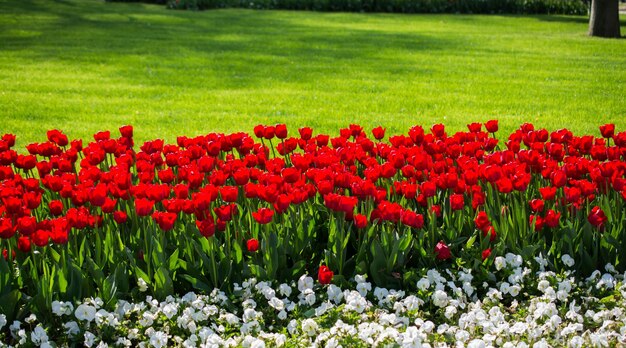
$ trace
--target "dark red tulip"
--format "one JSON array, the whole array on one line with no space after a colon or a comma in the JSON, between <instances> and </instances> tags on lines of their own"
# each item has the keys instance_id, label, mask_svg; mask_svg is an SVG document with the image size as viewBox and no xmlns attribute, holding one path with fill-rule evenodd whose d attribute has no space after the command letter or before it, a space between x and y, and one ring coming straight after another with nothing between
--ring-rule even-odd
<instances>
[{"instance_id":1,"label":"dark red tulip","mask_svg":"<svg viewBox=\"0 0 626 348\"><path fill-rule=\"evenodd\" d=\"M446 260L450 258L451 258L451 253L448 246L443 241L439 241L436 245L434 251L437 259L440 260Z\"/></svg>"}]
</instances>

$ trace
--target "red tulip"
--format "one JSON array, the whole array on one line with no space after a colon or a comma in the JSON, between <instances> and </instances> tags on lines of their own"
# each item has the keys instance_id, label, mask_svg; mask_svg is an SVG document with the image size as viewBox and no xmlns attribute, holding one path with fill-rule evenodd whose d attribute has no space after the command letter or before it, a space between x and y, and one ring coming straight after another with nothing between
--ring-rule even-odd
<instances>
[{"instance_id":1,"label":"red tulip","mask_svg":"<svg viewBox=\"0 0 626 348\"><path fill-rule=\"evenodd\" d=\"M418 229L422 228L424 224L424 219L422 214L418 214L410 210L405 210L402 214L401 220L403 224L413 228Z\"/></svg>"},{"instance_id":2,"label":"red tulip","mask_svg":"<svg viewBox=\"0 0 626 348\"><path fill-rule=\"evenodd\" d=\"M548 210L544 219L545 224L550 228L554 228L559 226L559 222L561 214L556 212L553 210Z\"/></svg>"},{"instance_id":3,"label":"red tulip","mask_svg":"<svg viewBox=\"0 0 626 348\"><path fill-rule=\"evenodd\" d=\"M496 182L496 186L499 192L504 193L508 193L512 192L513 188L513 184L511 180L507 178L502 178Z\"/></svg>"},{"instance_id":4,"label":"red tulip","mask_svg":"<svg viewBox=\"0 0 626 348\"><path fill-rule=\"evenodd\" d=\"M498 121L496 120L491 120L487 122L486 121L485 126L486 128L489 133L494 133L498 131Z\"/></svg>"},{"instance_id":5,"label":"red tulip","mask_svg":"<svg viewBox=\"0 0 626 348\"><path fill-rule=\"evenodd\" d=\"M120 133L122 136L123 137L128 138L132 138L133 136L133 126L129 125L127 125L119 128Z\"/></svg>"},{"instance_id":6,"label":"red tulip","mask_svg":"<svg viewBox=\"0 0 626 348\"><path fill-rule=\"evenodd\" d=\"M354 223L357 228L361 229L366 227L368 222L367 220L367 216L366 216L362 214L355 214L354 217Z\"/></svg>"},{"instance_id":7,"label":"red tulip","mask_svg":"<svg viewBox=\"0 0 626 348\"><path fill-rule=\"evenodd\" d=\"M549 201L554 200L557 190L557 188L555 187L541 187L543 188L539 188L540 193L545 201Z\"/></svg>"},{"instance_id":8,"label":"red tulip","mask_svg":"<svg viewBox=\"0 0 626 348\"><path fill-rule=\"evenodd\" d=\"M275 135L275 127L273 126L265 126L263 130L263 137L266 139L271 140Z\"/></svg>"},{"instance_id":9,"label":"red tulip","mask_svg":"<svg viewBox=\"0 0 626 348\"><path fill-rule=\"evenodd\" d=\"M463 209L464 205L464 196L461 194L452 194L450 197L450 206L452 210L459 210Z\"/></svg>"},{"instance_id":10,"label":"red tulip","mask_svg":"<svg viewBox=\"0 0 626 348\"><path fill-rule=\"evenodd\" d=\"M13 226L10 218L0 218L0 238L5 239L11 238L15 235L16 231L15 227Z\"/></svg>"},{"instance_id":11,"label":"red tulip","mask_svg":"<svg viewBox=\"0 0 626 348\"><path fill-rule=\"evenodd\" d=\"M486 249L482 252L482 259L483 261L490 257L492 252L492 249L490 248Z\"/></svg>"},{"instance_id":12,"label":"red tulip","mask_svg":"<svg viewBox=\"0 0 626 348\"><path fill-rule=\"evenodd\" d=\"M270 209L266 208L261 208L256 211L257 212L252 212L252 215L256 222L262 224L266 224L271 222L274 214L274 211Z\"/></svg>"},{"instance_id":13,"label":"red tulip","mask_svg":"<svg viewBox=\"0 0 626 348\"><path fill-rule=\"evenodd\" d=\"M9 258L8 250L7 249L3 249L2 254L3 258L8 261L14 260L16 255L14 250L11 251L11 257Z\"/></svg>"},{"instance_id":14,"label":"red tulip","mask_svg":"<svg viewBox=\"0 0 626 348\"><path fill-rule=\"evenodd\" d=\"M237 201L238 191L239 193L238 187L234 186L221 186L219 190L220 194L222 198L225 202L235 202Z\"/></svg>"},{"instance_id":15,"label":"red tulip","mask_svg":"<svg viewBox=\"0 0 626 348\"><path fill-rule=\"evenodd\" d=\"M16 136L13 134L4 134L1 139L6 143L8 148L10 148L14 146L15 144Z\"/></svg>"},{"instance_id":16,"label":"red tulip","mask_svg":"<svg viewBox=\"0 0 626 348\"><path fill-rule=\"evenodd\" d=\"M579 188L575 187L565 187L564 190L566 200L570 203L575 203L579 201L581 197L581 191Z\"/></svg>"},{"instance_id":17,"label":"red tulip","mask_svg":"<svg viewBox=\"0 0 626 348\"><path fill-rule=\"evenodd\" d=\"M323 265L319 267L318 274L318 280L321 284L325 285L330 284L334 275L333 271L330 270L327 266Z\"/></svg>"},{"instance_id":18,"label":"red tulip","mask_svg":"<svg viewBox=\"0 0 626 348\"><path fill-rule=\"evenodd\" d=\"M600 127L599 126L602 137L607 138L611 138L614 136L615 126L614 124L606 124Z\"/></svg>"},{"instance_id":19,"label":"red tulip","mask_svg":"<svg viewBox=\"0 0 626 348\"><path fill-rule=\"evenodd\" d=\"M480 211L474 221L477 228L481 230L485 230L487 227L491 225L486 212L482 211Z\"/></svg>"},{"instance_id":20,"label":"red tulip","mask_svg":"<svg viewBox=\"0 0 626 348\"><path fill-rule=\"evenodd\" d=\"M561 170L556 170L550 175L550 179L553 186L557 188L564 187L567 181L567 177L565 173Z\"/></svg>"},{"instance_id":21,"label":"red tulip","mask_svg":"<svg viewBox=\"0 0 626 348\"><path fill-rule=\"evenodd\" d=\"M303 127L298 129L299 133L302 139L306 141L310 140L312 136L312 129L309 127Z\"/></svg>"},{"instance_id":22,"label":"red tulip","mask_svg":"<svg viewBox=\"0 0 626 348\"><path fill-rule=\"evenodd\" d=\"M433 183L429 181L425 181L427 182L422 183L421 188L420 187L422 193L423 193L426 198L435 196L436 192L436 185Z\"/></svg>"},{"instance_id":23,"label":"red tulip","mask_svg":"<svg viewBox=\"0 0 626 348\"><path fill-rule=\"evenodd\" d=\"M436 124L432 126L431 130L433 134L434 135L439 138L445 137L446 135L445 130L445 126L442 124Z\"/></svg>"},{"instance_id":24,"label":"red tulip","mask_svg":"<svg viewBox=\"0 0 626 348\"><path fill-rule=\"evenodd\" d=\"M534 229L535 231L539 231L543 228L544 224L544 220L539 215L535 215L531 214L529 217L529 224L532 225L534 220Z\"/></svg>"},{"instance_id":25,"label":"red tulip","mask_svg":"<svg viewBox=\"0 0 626 348\"><path fill-rule=\"evenodd\" d=\"M441 217L442 215L441 207L438 205L433 205L430 207L430 211L437 217Z\"/></svg>"},{"instance_id":26,"label":"red tulip","mask_svg":"<svg viewBox=\"0 0 626 348\"><path fill-rule=\"evenodd\" d=\"M492 225L488 225L483 231L483 237L486 237L488 234L489 236L490 242L494 242L497 237L497 233Z\"/></svg>"},{"instance_id":27,"label":"red tulip","mask_svg":"<svg viewBox=\"0 0 626 348\"><path fill-rule=\"evenodd\" d=\"M386 129L380 126L373 129L372 132L375 139L380 140L384 138Z\"/></svg>"},{"instance_id":28,"label":"red tulip","mask_svg":"<svg viewBox=\"0 0 626 348\"><path fill-rule=\"evenodd\" d=\"M482 128L482 124L480 123L470 123L472 124L468 124L467 126L470 133L477 133L481 132Z\"/></svg>"},{"instance_id":29,"label":"red tulip","mask_svg":"<svg viewBox=\"0 0 626 348\"><path fill-rule=\"evenodd\" d=\"M122 224L126 222L128 217L126 212L120 211L115 211L113 214L113 218L116 223L118 224Z\"/></svg>"},{"instance_id":30,"label":"red tulip","mask_svg":"<svg viewBox=\"0 0 626 348\"><path fill-rule=\"evenodd\" d=\"M590 212L588 216L588 221L595 227L602 227L603 225L608 219L602 209L598 206L594 206Z\"/></svg>"},{"instance_id":31,"label":"red tulip","mask_svg":"<svg viewBox=\"0 0 626 348\"><path fill-rule=\"evenodd\" d=\"M168 231L173 229L176 220L177 214L173 213L165 212L161 212L157 211L152 214L152 216L155 221L163 231Z\"/></svg>"},{"instance_id":32,"label":"red tulip","mask_svg":"<svg viewBox=\"0 0 626 348\"><path fill-rule=\"evenodd\" d=\"M154 204L154 202L146 199L141 198L135 200L135 206L136 212L138 216L147 216L151 214Z\"/></svg>"},{"instance_id":33,"label":"red tulip","mask_svg":"<svg viewBox=\"0 0 626 348\"><path fill-rule=\"evenodd\" d=\"M251 252L255 252L258 250L259 246L259 242L257 239L251 238L246 243L247 250Z\"/></svg>"},{"instance_id":34,"label":"red tulip","mask_svg":"<svg viewBox=\"0 0 626 348\"><path fill-rule=\"evenodd\" d=\"M6 197L1 199L7 212L12 215L20 213L23 207L23 203L22 200L16 197Z\"/></svg>"},{"instance_id":35,"label":"red tulip","mask_svg":"<svg viewBox=\"0 0 626 348\"><path fill-rule=\"evenodd\" d=\"M36 246L41 247L45 246L48 244L50 236L50 232L46 230L36 230L31 236L32 241Z\"/></svg>"},{"instance_id":36,"label":"red tulip","mask_svg":"<svg viewBox=\"0 0 626 348\"><path fill-rule=\"evenodd\" d=\"M62 147L67 145L68 143L68 137L60 131L58 130L49 130L47 133L48 140L53 143L57 145Z\"/></svg>"},{"instance_id":37,"label":"red tulip","mask_svg":"<svg viewBox=\"0 0 626 348\"><path fill-rule=\"evenodd\" d=\"M287 128L285 124L277 124L275 127L275 134L278 139L283 139L287 138Z\"/></svg>"},{"instance_id":38,"label":"red tulip","mask_svg":"<svg viewBox=\"0 0 626 348\"><path fill-rule=\"evenodd\" d=\"M254 133L257 138L263 138L264 136L264 132L265 126L261 125L258 125L254 127Z\"/></svg>"},{"instance_id":39,"label":"red tulip","mask_svg":"<svg viewBox=\"0 0 626 348\"><path fill-rule=\"evenodd\" d=\"M196 221L196 225L201 235L207 238L208 238L214 235L216 228L216 227L212 218L204 220L198 220Z\"/></svg>"},{"instance_id":40,"label":"red tulip","mask_svg":"<svg viewBox=\"0 0 626 348\"><path fill-rule=\"evenodd\" d=\"M105 202L107 196L107 192L106 185L104 184L98 184L97 186L90 190L89 195L89 200L91 205L101 207Z\"/></svg>"},{"instance_id":41,"label":"red tulip","mask_svg":"<svg viewBox=\"0 0 626 348\"><path fill-rule=\"evenodd\" d=\"M21 252L26 253L30 252L31 248L31 242L29 238L23 236L18 238L17 246L18 248Z\"/></svg>"},{"instance_id":42,"label":"red tulip","mask_svg":"<svg viewBox=\"0 0 626 348\"><path fill-rule=\"evenodd\" d=\"M544 201L539 199L534 199L530 201L530 207L533 212L539 212L543 211L544 207Z\"/></svg>"},{"instance_id":43,"label":"red tulip","mask_svg":"<svg viewBox=\"0 0 626 348\"><path fill-rule=\"evenodd\" d=\"M33 155L18 155L15 162L15 166L26 171L30 170L36 167L37 161L36 157Z\"/></svg>"}]
</instances>

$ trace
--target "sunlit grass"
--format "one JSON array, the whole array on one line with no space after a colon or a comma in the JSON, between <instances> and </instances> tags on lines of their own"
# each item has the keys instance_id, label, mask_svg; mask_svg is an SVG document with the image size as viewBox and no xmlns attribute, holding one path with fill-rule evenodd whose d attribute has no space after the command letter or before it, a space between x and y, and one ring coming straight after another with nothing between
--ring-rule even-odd
<instances>
[{"instance_id":1,"label":"sunlit grass","mask_svg":"<svg viewBox=\"0 0 626 348\"><path fill-rule=\"evenodd\" d=\"M614 121L620 130L626 129L626 40L593 39L586 36L586 17L357 14L275 11L223 10L201 12L171 11L159 6L88 1L0 1L0 118L3 132L18 133L18 146L45 139L45 130L58 127L73 137L87 138L96 131L133 123L139 141L160 137L172 142L177 135L193 135L216 131L251 131L255 124L285 122L292 129L306 125L323 132L337 133L338 127L357 122L367 128L383 124L391 134L405 132L410 125L444 123L452 130L462 130L468 122L499 118L502 130L508 131L527 121L549 129L567 127L578 133L598 134L597 125Z\"/></svg>"}]
</instances>

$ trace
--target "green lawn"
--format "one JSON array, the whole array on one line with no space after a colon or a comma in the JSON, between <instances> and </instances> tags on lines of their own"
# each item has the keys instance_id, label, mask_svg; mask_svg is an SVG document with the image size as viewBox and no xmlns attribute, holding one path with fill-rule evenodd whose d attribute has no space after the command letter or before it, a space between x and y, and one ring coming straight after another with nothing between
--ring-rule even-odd
<instances>
[{"instance_id":1,"label":"green lawn","mask_svg":"<svg viewBox=\"0 0 626 348\"><path fill-rule=\"evenodd\" d=\"M368 128L383 124L392 133L404 132L413 124L445 123L451 130L462 130L468 122L499 118L502 130L509 131L526 121L550 129L567 127L578 133L598 134L597 125L614 121L619 130L626 130L626 41L588 38L586 17L361 14L239 10L234 9L200 12L172 11L160 6L83 0L35 1L0 1L0 131L18 134L18 146L45 139L45 130L59 127L72 137L88 137L96 131L133 123L138 141L160 137L172 142L176 135L193 135L216 131L251 131L255 124L285 122L292 128L307 125L336 135L338 127L357 122ZM626 21L622 21L622 33L626 35Z\"/></svg>"}]
</instances>

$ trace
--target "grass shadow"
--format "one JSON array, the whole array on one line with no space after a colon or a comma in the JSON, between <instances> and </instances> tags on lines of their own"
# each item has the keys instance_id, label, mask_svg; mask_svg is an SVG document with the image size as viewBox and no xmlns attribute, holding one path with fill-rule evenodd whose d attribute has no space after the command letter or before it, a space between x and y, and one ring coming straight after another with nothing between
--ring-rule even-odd
<instances>
[{"instance_id":1,"label":"grass shadow","mask_svg":"<svg viewBox=\"0 0 626 348\"><path fill-rule=\"evenodd\" d=\"M94 11L99 6L64 1L46 4L25 2L18 2L10 9L18 14L45 13L53 17L37 35L24 36L7 32L1 34L3 49L26 52L27 57L35 61L67 61L74 64L105 64L112 60L128 59L129 65L121 68L120 75L144 84L160 84L163 80L148 78L143 74L133 73L139 61L153 71L155 67L170 67L174 64L221 76L234 88L259 85L268 80L303 81L347 65L353 60L372 61L370 73L386 74L396 68L386 69L390 62L384 52L409 54L422 51L448 50L465 44L461 41L412 32L408 33L373 27L365 28L354 26L328 27L328 14L317 13L322 22L302 21L301 13L282 11L280 16L263 11L239 10L195 12L166 10L163 6L141 5L140 9L124 4L103 4L106 11ZM263 75L265 70L269 71L282 63L288 71L270 76ZM320 64L303 66L294 77L293 67L313 59ZM363 15L366 21L369 15Z\"/></svg>"}]
</instances>

